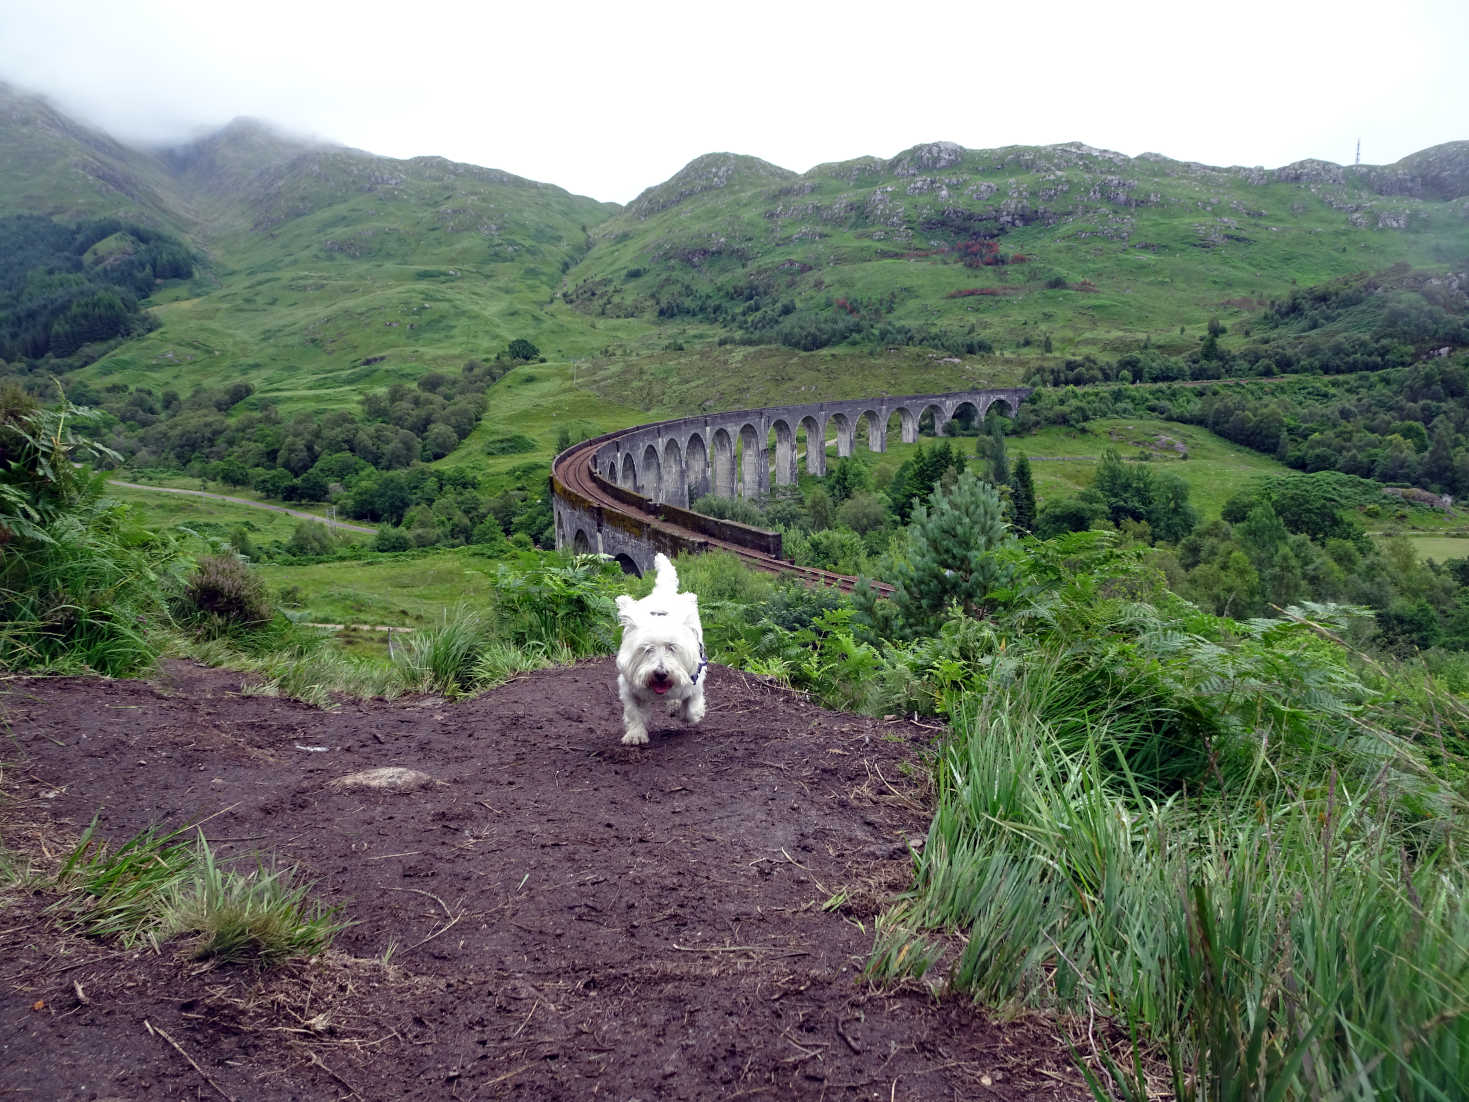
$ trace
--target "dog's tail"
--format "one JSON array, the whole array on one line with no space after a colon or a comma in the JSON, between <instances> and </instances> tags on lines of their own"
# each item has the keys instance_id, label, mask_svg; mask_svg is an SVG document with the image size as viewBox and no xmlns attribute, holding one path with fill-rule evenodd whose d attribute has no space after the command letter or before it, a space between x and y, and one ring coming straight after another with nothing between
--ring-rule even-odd
<instances>
[{"instance_id":1,"label":"dog's tail","mask_svg":"<svg viewBox=\"0 0 1469 1102\"><path fill-rule=\"evenodd\" d=\"M655 554L654 564L656 577L653 593L660 595L671 595L677 593L679 582L678 575L672 562L662 553Z\"/></svg>"}]
</instances>

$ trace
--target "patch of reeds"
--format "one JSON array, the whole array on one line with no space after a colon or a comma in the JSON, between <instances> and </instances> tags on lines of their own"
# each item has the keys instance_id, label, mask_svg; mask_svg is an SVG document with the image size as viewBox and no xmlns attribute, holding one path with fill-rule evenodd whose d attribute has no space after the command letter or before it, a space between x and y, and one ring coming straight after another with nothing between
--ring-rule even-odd
<instances>
[{"instance_id":1,"label":"patch of reeds","mask_svg":"<svg viewBox=\"0 0 1469 1102\"><path fill-rule=\"evenodd\" d=\"M446 610L440 624L413 632L395 651L395 663L405 686L411 690L456 695L474 688L476 666L485 647L493 641L485 618L465 605L459 605L451 610Z\"/></svg>"}]
</instances>

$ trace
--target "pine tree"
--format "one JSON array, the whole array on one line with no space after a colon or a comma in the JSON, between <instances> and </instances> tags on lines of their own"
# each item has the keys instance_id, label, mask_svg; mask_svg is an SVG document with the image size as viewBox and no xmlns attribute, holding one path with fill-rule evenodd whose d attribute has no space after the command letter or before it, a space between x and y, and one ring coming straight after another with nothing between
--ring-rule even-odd
<instances>
[{"instance_id":1,"label":"pine tree","mask_svg":"<svg viewBox=\"0 0 1469 1102\"><path fill-rule=\"evenodd\" d=\"M936 633L951 605L957 605L966 615L981 616L986 598L1013 581L1014 566L997 553L1013 540L1004 519L998 490L968 470L960 476L952 491L936 491L928 505L917 506L908 534L908 558L896 567L894 603L901 632L910 637Z\"/></svg>"},{"instance_id":2,"label":"pine tree","mask_svg":"<svg viewBox=\"0 0 1469 1102\"><path fill-rule=\"evenodd\" d=\"M1028 457L1022 454L1015 465L1011 482L1013 519L1014 526L1021 531L1028 533L1033 531L1036 518L1036 500L1030 465Z\"/></svg>"}]
</instances>

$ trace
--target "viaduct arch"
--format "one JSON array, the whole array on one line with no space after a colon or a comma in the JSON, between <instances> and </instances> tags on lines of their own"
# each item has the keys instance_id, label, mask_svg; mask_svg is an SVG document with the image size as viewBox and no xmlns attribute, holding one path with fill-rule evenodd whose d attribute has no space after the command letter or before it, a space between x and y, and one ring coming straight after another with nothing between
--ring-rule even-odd
<instances>
[{"instance_id":1,"label":"viaduct arch","mask_svg":"<svg viewBox=\"0 0 1469 1102\"><path fill-rule=\"evenodd\" d=\"M628 428L573 446L553 460L551 483L557 547L608 554L639 574L651 569L654 554L706 549L712 541L736 544L779 559L779 535L703 516L689 509L689 503L708 493L757 499L797 480L803 450L806 473L822 477L827 471L827 439L834 437L837 457L849 457L863 443L872 452L886 452L889 422L896 413L903 443L916 443L924 426L940 437L956 416L983 420L992 407L1000 406L1013 416L1032 388L999 388L945 393L846 400L758 408L668 420Z\"/></svg>"}]
</instances>

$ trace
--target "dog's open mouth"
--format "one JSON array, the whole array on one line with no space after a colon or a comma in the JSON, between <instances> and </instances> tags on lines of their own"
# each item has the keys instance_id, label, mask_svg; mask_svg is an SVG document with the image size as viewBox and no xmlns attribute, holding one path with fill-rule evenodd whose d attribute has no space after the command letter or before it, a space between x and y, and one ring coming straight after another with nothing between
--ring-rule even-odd
<instances>
[{"instance_id":1,"label":"dog's open mouth","mask_svg":"<svg viewBox=\"0 0 1469 1102\"><path fill-rule=\"evenodd\" d=\"M662 695L669 691L672 686L672 680L664 674L656 674L650 679L649 686L657 695Z\"/></svg>"}]
</instances>

